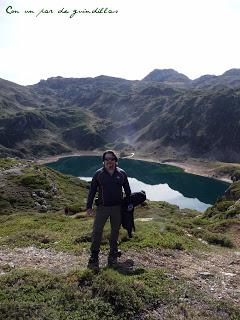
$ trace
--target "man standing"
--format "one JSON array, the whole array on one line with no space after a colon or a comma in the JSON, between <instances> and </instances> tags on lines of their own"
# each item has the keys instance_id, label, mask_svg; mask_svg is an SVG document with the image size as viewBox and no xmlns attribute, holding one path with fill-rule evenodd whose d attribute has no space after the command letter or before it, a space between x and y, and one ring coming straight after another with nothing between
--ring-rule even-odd
<instances>
[{"instance_id":1,"label":"man standing","mask_svg":"<svg viewBox=\"0 0 240 320\"><path fill-rule=\"evenodd\" d=\"M118 245L118 239L121 222L121 204L123 196L122 188L124 188L126 197L130 198L131 192L127 176L124 170L120 169L117 165L118 158L112 150L108 150L103 153L102 159L103 161L103 167L95 172L92 180L87 202L87 211L88 215L93 215L94 213L92 209L93 201L97 191L98 192L97 207L93 228L91 250L91 255L87 266L92 269L99 269L99 259L98 257L100 249L100 245L104 226L108 218L110 217L111 231L109 242L110 246L110 250L108 258L108 267L114 267L117 263L117 257L119 256Z\"/></svg>"}]
</instances>

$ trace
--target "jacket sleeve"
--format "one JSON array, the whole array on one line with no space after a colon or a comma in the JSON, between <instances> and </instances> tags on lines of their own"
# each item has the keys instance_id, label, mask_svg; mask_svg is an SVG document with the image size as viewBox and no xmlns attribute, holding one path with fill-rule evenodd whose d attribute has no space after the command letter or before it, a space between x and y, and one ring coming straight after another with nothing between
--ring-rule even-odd
<instances>
[{"instance_id":1,"label":"jacket sleeve","mask_svg":"<svg viewBox=\"0 0 240 320\"><path fill-rule=\"evenodd\" d=\"M129 201L130 199L131 191L129 183L127 176L127 175L124 171L124 179L123 186L125 193L126 197L128 200Z\"/></svg>"},{"instance_id":2,"label":"jacket sleeve","mask_svg":"<svg viewBox=\"0 0 240 320\"><path fill-rule=\"evenodd\" d=\"M97 191L98 185L97 178L97 174L95 174L92 179L89 192L88 195L87 204L86 208L88 209L92 209L93 201Z\"/></svg>"}]
</instances>

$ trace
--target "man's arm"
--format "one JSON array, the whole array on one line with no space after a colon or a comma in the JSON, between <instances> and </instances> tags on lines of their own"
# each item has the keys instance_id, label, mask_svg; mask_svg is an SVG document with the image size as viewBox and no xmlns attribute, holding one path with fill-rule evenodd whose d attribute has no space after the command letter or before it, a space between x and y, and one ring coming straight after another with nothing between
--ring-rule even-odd
<instances>
[{"instance_id":1,"label":"man's arm","mask_svg":"<svg viewBox=\"0 0 240 320\"><path fill-rule=\"evenodd\" d=\"M98 175L95 174L92 179L89 192L88 194L87 205L86 207L88 212L89 211L92 210L93 201L97 191L98 184L96 176Z\"/></svg>"}]
</instances>

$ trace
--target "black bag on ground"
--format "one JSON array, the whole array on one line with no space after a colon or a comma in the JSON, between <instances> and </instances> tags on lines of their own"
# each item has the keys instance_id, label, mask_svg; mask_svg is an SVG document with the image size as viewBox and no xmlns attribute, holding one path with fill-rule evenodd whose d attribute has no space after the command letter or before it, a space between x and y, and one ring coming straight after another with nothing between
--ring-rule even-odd
<instances>
[{"instance_id":1,"label":"black bag on ground","mask_svg":"<svg viewBox=\"0 0 240 320\"><path fill-rule=\"evenodd\" d=\"M132 238L132 231L135 231L134 216L134 208L142 203L146 200L146 195L145 191L143 191L139 192L131 193L130 198L124 198L122 202L121 214L122 216L122 227L128 231L128 234L129 238ZM132 203L133 207L131 210L128 210L128 205Z\"/></svg>"}]
</instances>

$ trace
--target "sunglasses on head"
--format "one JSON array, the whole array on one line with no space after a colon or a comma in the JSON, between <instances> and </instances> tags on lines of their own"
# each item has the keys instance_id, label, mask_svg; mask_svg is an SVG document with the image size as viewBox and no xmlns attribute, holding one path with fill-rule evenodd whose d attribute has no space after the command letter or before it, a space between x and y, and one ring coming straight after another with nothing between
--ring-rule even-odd
<instances>
[{"instance_id":1,"label":"sunglasses on head","mask_svg":"<svg viewBox=\"0 0 240 320\"><path fill-rule=\"evenodd\" d=\"M115 161L117 160L113 157L109 157L108 159L108 157L103 160L108 161Z\"/></svg>"}]
</instances>

